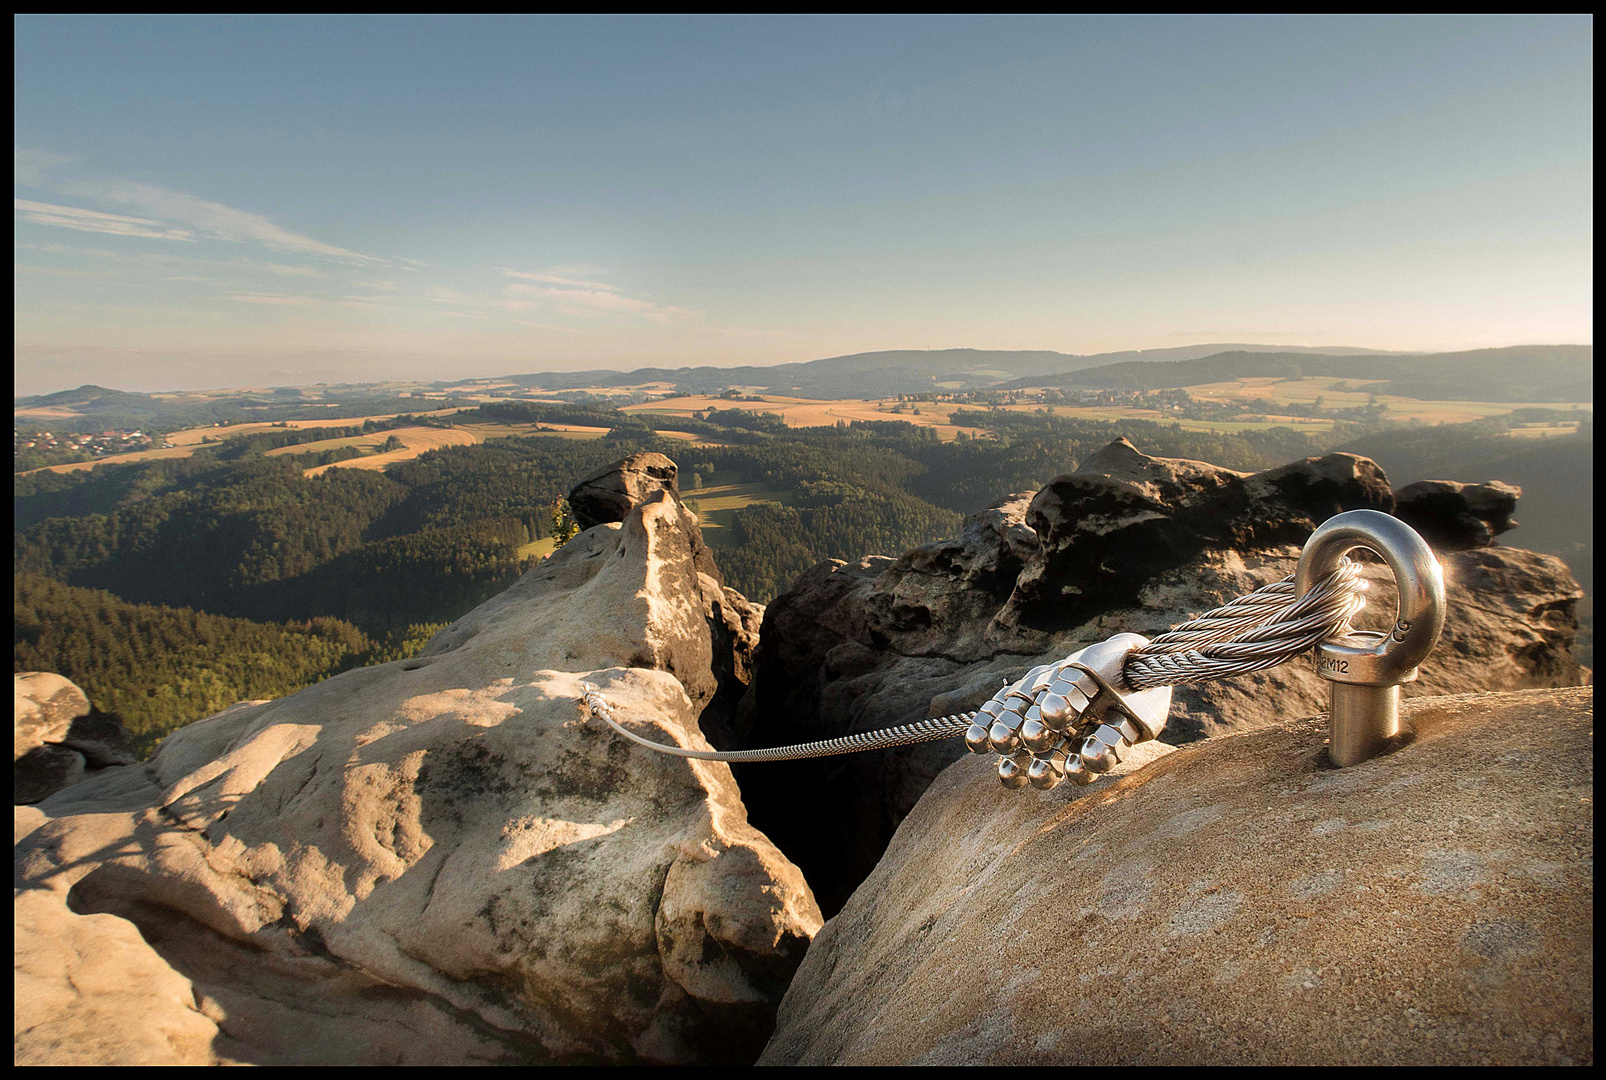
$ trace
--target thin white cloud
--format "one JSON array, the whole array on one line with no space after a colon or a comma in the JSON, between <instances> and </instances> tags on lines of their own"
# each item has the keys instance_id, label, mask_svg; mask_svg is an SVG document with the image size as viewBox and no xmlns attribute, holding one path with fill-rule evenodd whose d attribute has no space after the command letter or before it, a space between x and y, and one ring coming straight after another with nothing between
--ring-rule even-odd
<instances>
[{"instance_id":1,"label":"thin white cloud","mask_svg":"<svg viewBox=\"0 0 1606 1080\"><path fill-rule=\"evenodd\" d=\"M510 310L524 310L531 306L531 300L516 297L537 298L574 314L597 314L632 315L666 323L677 319L695 316L694 312L625 295L618 286L590 279L604 270L586 267L559 267L568 273L523 271L501 268L505 276L520 279L520 283L509 284L505 289L505 306ZM587 277L571 276L583 272ZM526 281L540 284L522 284Z\"/></svg>"},{"instance_id":2,"label":"thin white cloud","mask_svg":"<svg viewBox=\"0 0 1606 1080\"><path fill-rule=\"evenodd\" d=\"M276 275L291 277L305 277L324 278L329 276L327 272L316 268L273 263L264 263L252 262L250 265Z\"/></svg>"},{"instance_id":3,"label":"thin white cloud","mask_svg":"<svg viewBox=\"0 0 1606 1080\"><path fill-rule=\"evenodd\" d=\"M561 288L544 285L512 284L506 288L507 294L541 297L577 313L597 313L634 315L661 322L690 317L696 313L683 308L658 304L622 295L617 292L578 288Z\"/></svg>"},{"instance_id":4,"label":"thin white cloud","mask_svg":"<svg viewBox=\"0 0 1606 1080\"><path fill-rule=\"evenodd\" d=\"M270 294L231 294L226 298L236 301L268 306L315 307L320 305L324 302L317 297Z\"/></svg>"},{"instance_id":5,"label":"thin white cloud","mask_svg":"<svg viewBox=\"0 0 1606 1080\"><path fill-rule=\"evenodd\" d=\"M75 182L62 189L68 193L132 207L161 218L178 222L217 238L241 242L251 241L278 250L383 264L386 260L324 243L286 230L263 216L153 185L118 181Z\"/></svg>"},{"instance_id":6,"label":"thin white cloud","mask_svg":"<svg viewBox=\"0 0 1606 1080\"><path fill-rule=\"evenodd\" d=\"M28 187L40 187L45 185L46 181L45 173L51 168L68 162L72 158L46 151L18 147L14 147L14 183L19 186Z\"/></svg>"},{"instance_id":7,"label":"thin white cloud","mask_svg":"<svg viewBox=\"0 0 1606 1080\"><path fill-rule=\"evenodd\" d=\"M508 270L504 270L506 276L568 287L619 293L618 287L611 284L545 273L538 273Z\"/></svg>"},{"instance_id":8,"label":"thin white cloud","mask_svg":"<svg viewBox=\"0 0 1606 1080\"><path fill-rule=\"evenodd\" d=\"M62 227L80 231L118 235L177 240L191 240L195 237L190 231L145 218L106 213L86 209L14 199L14 207L17 217L33 223Z\"/></svg>"}]
</instances>

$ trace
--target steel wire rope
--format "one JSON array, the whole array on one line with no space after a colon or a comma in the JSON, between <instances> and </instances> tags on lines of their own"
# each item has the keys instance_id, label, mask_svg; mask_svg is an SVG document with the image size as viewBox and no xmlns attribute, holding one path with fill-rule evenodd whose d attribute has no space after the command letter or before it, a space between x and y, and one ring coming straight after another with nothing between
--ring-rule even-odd
<instances>
[{"instance_id":1,"label":"steel wire rope","mask_svg":"<svg viewBox=\"0 0 1606 1080\"><path fill-rule=\"evenodd\" d=\"M1302 598L1296 598L1293 574L1189 620L1130 653L1122 673L1133 690L1223 679L1279 665L1327 640L1348 633L1350 620L1364 608L1366 584L1355 561L1346 558ZM831 739L770 748L733 751L698 750L655 742L627 730L614 718L612 707L594 684L584 683L581 707L628 740L661 753L684 758L738 763L797 760L911 745L963 735L978 712L974 710Z\"/></svg>"}]
</instances>

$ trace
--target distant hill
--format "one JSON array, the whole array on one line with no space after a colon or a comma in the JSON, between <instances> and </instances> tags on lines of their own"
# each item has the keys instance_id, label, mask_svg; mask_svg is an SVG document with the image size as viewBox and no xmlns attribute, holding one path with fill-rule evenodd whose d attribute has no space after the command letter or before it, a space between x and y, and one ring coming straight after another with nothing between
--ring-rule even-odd
<instances>
[{"instance_id":1,"label":"distant hill","mask_svg":"<svg viewBox=\"0 0 1606 1080\"><path fill-rule=\"evenodd\" d=\"M485 380L555 391L594 387L625 387L651 382L668 382L684 393L717 392L732 386L756 387L773 394L829 399L859 398L933 392L943 388L972 389L992 387L1012 379L1051 375L1126 362L1184 361L1227 351L1300 353L1309 350L1247 344L1205 344L1162 349L1080 355L1055 352L963 349L879 351L825 358L807 362L767 366L671 368L641 368L630 371L594 370L575 372L543 372ZM1388 355L1373 350L1345 347L1323 347L1323 355Z\"/></svg>"},{"instance_id":2,"label":"distant hill","mask_svg":"<svg viewBox=\"0 0 1606 1080\"><path fill-rule=\"evenodd\" d=\"M1538 345L1434 354L1344 355L1336 353L1236 350L1170 362L1122 362L1092 367L1086 365L1049 378L1023 377L1001 385L1000 390L1045 385L1081 388L1144 389L1180 388L1254 377L1291 378L1326 376L1378 385L1378 391L1418 399L1529 402L1593 401L1593 345Z\"/></svg>"},{"instance_id":3,"label":"distant hill","mask_svg":"<svg viewBox=\"0 0 1606 1080\"><path fill-rule=\"evenodd\" d=\"M323 389L320 400L304 401L298 391L263 393L247 391L175 399L142 393L131 393L88 384L77 388L14 400L14 424L18 429L65 431L125 430L143 428L166 431L221 422L233 423L322 418L334 419L435 409L476 403L467 399L435 399L427 402L398 396L381 385ZM31 410L60 410L42 415L27 415Z\"/></svg>"}]
</instances>

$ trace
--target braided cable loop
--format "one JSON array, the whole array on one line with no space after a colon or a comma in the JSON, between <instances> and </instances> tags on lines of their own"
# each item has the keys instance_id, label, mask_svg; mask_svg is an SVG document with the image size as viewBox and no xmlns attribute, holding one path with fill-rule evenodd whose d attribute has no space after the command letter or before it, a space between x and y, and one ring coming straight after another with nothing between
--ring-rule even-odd
<instances>
[{"instance_id":1,"label":"braided cable loop","mask_svg":"<svg viewBox=\"0 0 1606 1080\"><path fill-rule=\"evenodd\" d=\"M1302 597L1296 599L1293 575L1263 587L1157 637L1132 653L1123 671L1128 685L1137 690L1188 682L1212 681L1276 666L1324 641L1350 632L1350 620L1364 608L1367 585L1356 562L1345 557L1334 571Z\"/></svg>"}]
</instances>

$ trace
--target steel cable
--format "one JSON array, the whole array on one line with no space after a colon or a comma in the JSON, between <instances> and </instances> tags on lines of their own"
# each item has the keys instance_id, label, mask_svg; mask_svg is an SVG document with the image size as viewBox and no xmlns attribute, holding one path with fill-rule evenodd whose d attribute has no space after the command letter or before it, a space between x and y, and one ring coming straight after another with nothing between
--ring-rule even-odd
<instances>
[{"instance_id":1,"label":"steel cable","mask_svg":"<svg viewBox=\"0 0 1606 1080\"><path fill-rule=\"evenodd\" d=\"M1221 679L1278 666L1323 641L1348 632L1350 620L1364 608L1366 584L1356 563L1347 558L1303 597L1296 598L1293 574L1177 626L1134 651L1126 661L1123 674L1132 690ZM664 754L685 758L736 763L796 760L897 747L950 738L964 734L977 714L975 710L831 739L772 748L734 751L695 750L656 742L630 732L613 717L612 707L595 686L583 683L582 708L631 741Z\"/></svg>"}]
</instances>

